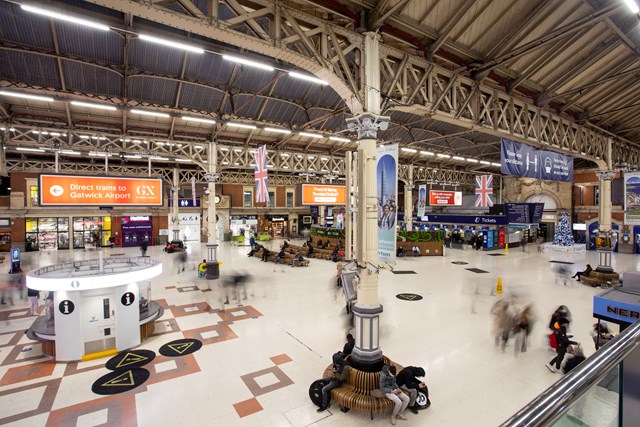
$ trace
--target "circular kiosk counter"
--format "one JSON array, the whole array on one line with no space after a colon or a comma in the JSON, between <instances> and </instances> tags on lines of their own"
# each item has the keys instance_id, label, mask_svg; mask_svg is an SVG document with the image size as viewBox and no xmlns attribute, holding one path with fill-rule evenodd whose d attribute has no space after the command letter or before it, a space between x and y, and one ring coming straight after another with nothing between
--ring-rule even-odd
<instances>
[{"instance_id":1,"label":"circular kiosk counter","mask_svg":"<svg viewBox=\"0 0 640 427\"><path fill-rule=\"evenodd\" d=\"M46 300L45 315L38 317L26 333L28 337L42 342L42 352L61 361L87 360L112 354L138 345L153 333L155 322L165 312L159 304L141 295L139 284L161 274L162 266L160 261L144 257L111 257L107 259L82 260L44 267L27 272L27 287L49 293Z\"/></svg>"}]
</instances>

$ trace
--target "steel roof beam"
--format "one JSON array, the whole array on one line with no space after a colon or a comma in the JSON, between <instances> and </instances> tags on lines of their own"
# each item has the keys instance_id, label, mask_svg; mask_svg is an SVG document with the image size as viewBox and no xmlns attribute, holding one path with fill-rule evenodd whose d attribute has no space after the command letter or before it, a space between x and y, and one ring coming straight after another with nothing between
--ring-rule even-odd
<instances>
[{"instance_id":1,"label":"steel roof beam","mask_svg":"<svg viewBox=\"0 0 640 427\"><path fill-rule=\"evenodd\" d=\"M471 6L475 3L475 0L466 0L466 2L459 6L455 12L445 24L440 32L438 39L430 45L427 51L427 58L429 61L433 61L435 53L438 49L440 49L450 35L454 28L469 10Z\"/></svg>"}]
</instances>

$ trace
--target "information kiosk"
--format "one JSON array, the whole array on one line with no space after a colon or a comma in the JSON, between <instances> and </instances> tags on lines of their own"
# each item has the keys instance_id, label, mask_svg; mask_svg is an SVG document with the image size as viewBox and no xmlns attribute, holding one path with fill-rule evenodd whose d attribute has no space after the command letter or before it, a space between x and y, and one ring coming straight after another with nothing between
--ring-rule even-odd
<instances>
[{"instance_id":1,"label":"information kiosk","mask_svg":"<svg viewBox=\"0 0 640 427\"><path fill-rule=\"evenodd\" d=\"M38 268L27 273L27 288L47 292L45 315L37 318L27 333L29 338L41 341L44 353L60 361L88 360L109 355L136 346L153 333L154 321L163 315L164 310L155 301L150 301L148 288L140 289L140 284L162 273L162 265L160 261L144 257L111 257L104 260L101 253L99 259L70 262Z\"/></svg>"}]
</instances>

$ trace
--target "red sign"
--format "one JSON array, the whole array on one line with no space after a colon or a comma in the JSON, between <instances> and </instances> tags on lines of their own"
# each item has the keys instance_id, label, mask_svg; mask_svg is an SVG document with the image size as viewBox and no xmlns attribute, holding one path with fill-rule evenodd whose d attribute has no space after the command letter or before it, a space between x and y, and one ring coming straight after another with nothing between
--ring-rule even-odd
<instances>
[{"instance_id":1,"label":"red sign","mask_svg":"<svg viewBox=\"0 0 640 427\"><path fill-rule=\"evenodd\" d=\"M462 192L454 191L442 191L430 190L429 193L430 205L435 206L462 206Z\"/></svg>"},{"instance_id":2,"label":"red sign","mask_svg":"<svg viewBox=\"0 0 640 427\"><path fill-rule=\"evenodd\" d=\"M505 230L504 228L500 228L498 231L498 246L500 247L504 247L505 245Z\"/></svg>"}]
</instances>

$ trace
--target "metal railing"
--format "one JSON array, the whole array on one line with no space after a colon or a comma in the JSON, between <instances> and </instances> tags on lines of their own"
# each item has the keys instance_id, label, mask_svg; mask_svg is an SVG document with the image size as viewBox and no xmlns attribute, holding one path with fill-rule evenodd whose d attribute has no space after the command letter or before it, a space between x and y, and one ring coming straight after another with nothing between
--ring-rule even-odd
<instances>
[{"instance_id":1,"label":"metal railing","mask_svg":"<svg viewBox=\"0 0 640 427\"><path fill-rule=\"evenodd\" d=\"M550 425L564 414L571 406L575 402L606 376L609 372L618 366L640 343L640 322L636 322L566 375L540 394L540 395L503 423L500 427L545 426Z\"/></svg>"}]
</instances>

